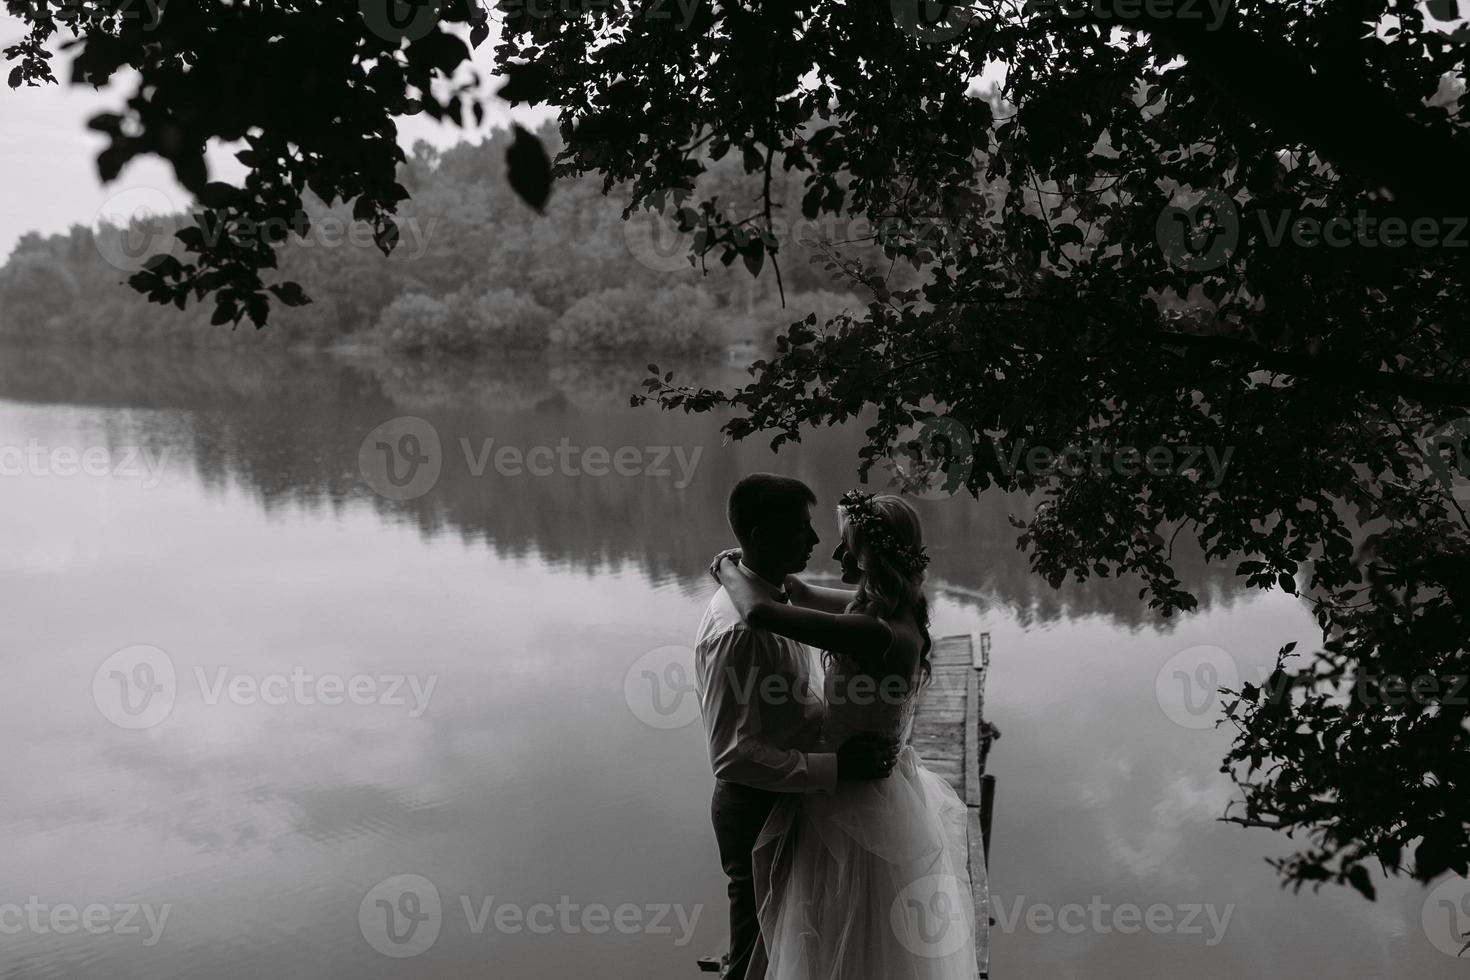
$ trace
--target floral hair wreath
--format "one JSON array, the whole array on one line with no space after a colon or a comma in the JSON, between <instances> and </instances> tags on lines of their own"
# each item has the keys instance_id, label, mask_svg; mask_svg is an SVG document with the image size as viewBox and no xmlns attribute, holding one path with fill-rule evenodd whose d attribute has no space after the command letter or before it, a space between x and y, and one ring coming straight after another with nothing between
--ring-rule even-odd
<instances>
[{"instance_id":1,"label":"floral hair wreath","mask_svg":"<svg viewBox=\"0 0 1470 980\"><path fill-rule=\"evenodd\" d=\"M874 494L857 490L849 490L843 494L839 503L849 522L862 531L867 546L873 551L882 555L888 563L909 576L916 576L926 567L930 559L922 547L915 547L901 543L893 536L883 519L872 506Z\"/></svg>"}]
</instances>

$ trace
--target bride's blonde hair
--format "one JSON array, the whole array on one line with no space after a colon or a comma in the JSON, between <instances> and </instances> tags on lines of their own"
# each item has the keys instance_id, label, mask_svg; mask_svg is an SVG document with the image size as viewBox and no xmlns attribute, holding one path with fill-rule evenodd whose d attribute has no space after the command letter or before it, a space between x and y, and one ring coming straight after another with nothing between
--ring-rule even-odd
<instances>
[{"instance_id":1,"label":"bride's blonde hair","mask_svg":"<svg viewBox=\"0 0 1470 980\"><path fill-rule=\"evenodd\" d=\"M847 503L839 504L838 513L843 542L862 572L856 596L847 610L886 619L911 613L925 639L920 654L921 684L928 681L933 670L930 663L929 606L923 589L925 561L914 561L911 556L923 554L922 526L917 512L907 500L893 494L880 494L858 503L869 516L855 521Z\"/></svg>"}]
</instances>

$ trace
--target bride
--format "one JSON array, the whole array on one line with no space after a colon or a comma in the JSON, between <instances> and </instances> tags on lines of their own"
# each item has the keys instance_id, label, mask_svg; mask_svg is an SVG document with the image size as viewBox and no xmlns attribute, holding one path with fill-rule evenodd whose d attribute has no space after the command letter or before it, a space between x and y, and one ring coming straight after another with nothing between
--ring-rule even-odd
<instances>
[{"instance_id":1,"label":"bride","mask_svg":"<svg viewBox=\"0 0 1470 980\"><path fill-rule=\"evenodd\" d=\"M789 605L758 588L731 552L718 556L713 569L746 623L821 649L827 670L822 738L833 750L854 733L874 731L896 736L904 746L888 779L841 783L831 796L789 794L775 806L753 850L760 927L767 953L766 980L970 980L977 976L964 804L943 779L927 769L908 741L919 691L930 674L927 601L921 589L926 562L918 514L901 497L849 491L838 505L840 542L834 554L849 590L817 587L788 576Z\"/></svg>"}]
</instances>

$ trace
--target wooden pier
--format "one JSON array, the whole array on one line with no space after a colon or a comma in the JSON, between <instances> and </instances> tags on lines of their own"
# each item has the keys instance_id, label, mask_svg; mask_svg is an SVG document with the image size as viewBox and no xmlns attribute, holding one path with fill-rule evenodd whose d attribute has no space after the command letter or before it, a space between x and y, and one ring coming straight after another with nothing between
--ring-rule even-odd
<instances>
[{"instance_id":1,"label":"wooden pier","mask_svg":"<svg viewBox=\"0 0 1470 980\"><path fill-rule=\"evenodd\" d=\"M1000 733L984 719L984 692L989 663L990 638L988 633L946 636L936 641L931 654L932 676L917 709L911 743L928 769L945 778L968 806L969 853L978 975L983 980L989 979L990 921L988 859L994 796L994 777L984 772L990 745Z\"/></svg>"}]
</instances>

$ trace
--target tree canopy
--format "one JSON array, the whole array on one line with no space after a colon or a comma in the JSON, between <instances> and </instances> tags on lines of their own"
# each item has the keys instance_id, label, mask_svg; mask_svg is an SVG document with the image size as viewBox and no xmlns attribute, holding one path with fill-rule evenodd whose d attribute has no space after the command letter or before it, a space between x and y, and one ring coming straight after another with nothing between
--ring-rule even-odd
<instances>
[{"instance_id":1,"label":"tree canopy","mask_svg":"<svg viewBox=\"0 0 1470 980\"><path fill-rule=\"evenodd\" d=\"M655 368L645 396L669 408L733 410L732 435L770 433L776 446L810 427L866 414L873 419L863 470L897 450L937 464L947 489L1023 488L1044 500L1018 536L1035 569L1053 582L1137 571L1150 604L1172 612L1196 604L1170 563L1174 536L1187 533L1252 584L1301 594L1317 610L1324 641L1317 651L1284 650L1268 684L1243 686L1227 710L1239 734L1226 763L1241 792L1227 819L1301 835L1303 844L1278 866L1286 883L1345 883L1372 897L1371 864L1421 879L1470 870L1470 769L1465 692L1470 611L1470 527L1462 481L1470 400L1466 329L1470 143L1463 106L1468 31L1452 1L976 0L972 3L534 2L502 0L496 61L511 102L555 105L564 142L554 173L595 173L629 193L629 206L670 208L698 256L780 276L782 202L762 191L750 202L711 197L698 178L727 155L767 186L778 171L802 176L801 214L861 224L862 233L834 236L825 261L872 293L861 315L797 323L741 390L685 388ZM275 218L301 209L301 192L354 201L390 250L401 186L393 117L418 110L454 122L483 110L460 66L490 31L477 8L444 3L433 16L387 18L374 2L174 3L151 30L117 13L80 26L72 78L97 83L127 65L140 73L127 107L92 124L112 138L99 163L106 178L135 153L160 153L218 220ZM265 317L268 287L287 304L305 297L258 277L274 263L269 243L243 250L186 240L190 262L164 261L133 280L161 303L215 294L218 320ZM35 28L16 48L12 84L44 80L58 5L10 2ZM549 160L524 131L507 152L511 183L535 207L546 201ZM1130 454L1190 445L1234 453L1223 481L1196 468L1140 467ZM238 189L207 182L202 149L209 140L243 141L248 177ZM1039 468L1008 466L1006 446L1019 446L1129 463ZM885 262L854 258L844 246L857 237L883 246ZM921 285L893 286L894 264L922 269ZM940 432L951 449L932 460Z\"/></svg>"}]
</instances>

